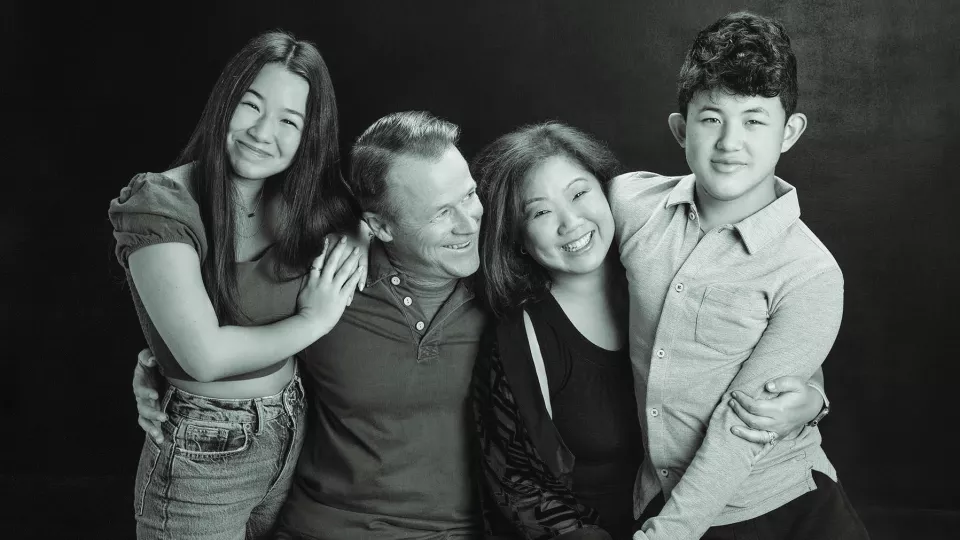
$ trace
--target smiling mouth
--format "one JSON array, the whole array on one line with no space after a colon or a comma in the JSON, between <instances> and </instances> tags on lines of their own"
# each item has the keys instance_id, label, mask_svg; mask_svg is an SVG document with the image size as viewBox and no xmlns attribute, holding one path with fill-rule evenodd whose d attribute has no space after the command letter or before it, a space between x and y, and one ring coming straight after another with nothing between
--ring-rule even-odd
<instances>
[{"instance_id":1,"label":"smiling mouth","mask_svg":"<svg viewBox=\"0 0 960 540\"><path fill-rule=\"evenodd\" d=\"M258 149L240 140L237 140L237 144L242 147L250 153L262 158L267 158L272 157L271 154Z\"/></svg>"},{"instance_id":2,"label":"smiling mouth","mask_svg":"<svg viewBox=\"0 0 960 540\"><path fill-rule=\"evenodd\" d=\"M583 250L589 244L593 237L595 231L590 231L578 239L572 242L565 244L561 247L562 250L568 252L575 252Z\"/></svg>"},{"instance_id":3,"label":"smiling mouth","mask_svg":"<svg viewBox=\"0 0 960 540\"><path fill-rule=\"evenodd\" d=\"M468 241L463 243L458 244L454 244L444 245L445 248L457 251L461 251L467 249L471 245L472 241Z\"/></svg>"},{"instance_id":4,"label":"smiling mouth","mask_svg":"<svg viewBox=\"0 0 960 540\"><path fill-rule=\"evenodd\" d=\"M728 169L732 169L740 167L746 166L746 163L742 162L728 161L724 161L712 160L711 163L715 166L721 168Z\"/></svg>"}]
</instances>

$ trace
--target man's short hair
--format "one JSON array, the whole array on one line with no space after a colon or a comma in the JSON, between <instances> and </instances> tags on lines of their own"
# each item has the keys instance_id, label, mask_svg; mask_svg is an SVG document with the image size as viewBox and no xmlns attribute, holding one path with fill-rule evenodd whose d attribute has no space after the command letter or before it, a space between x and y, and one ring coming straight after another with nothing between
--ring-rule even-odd
<instances>
[{"instance_id":1,"label":"man's short hair","mask_svg":"<svg viewBox=\"0 0 960 540\"><path fill-rule=\"evenodd\" d=\"M362 133L352 147L349 179L350 185L363 210L393 216L386 194L386 180L390 167L397 158L403 155L438 160L449 147L456 146L459 134L458 126L424 111L408 111L386 115L375 122Z\"/></svg>"},{"instance_id":2,"label":"man's short hair","mask_svg":"<svg viewBox=\"0 0 960 540\"><path fill-rule=\"evenodd\" d=\"M738 12L726 15L700 31L687 53L678 78L678 103L680 112L686 117L688 105L697 92L718 89L737 95L750 96L779 97L788 118L795 111L798 97L797 64L788 36L782 25L773 19L748 12Z\"/></svg>"}]
</instances>

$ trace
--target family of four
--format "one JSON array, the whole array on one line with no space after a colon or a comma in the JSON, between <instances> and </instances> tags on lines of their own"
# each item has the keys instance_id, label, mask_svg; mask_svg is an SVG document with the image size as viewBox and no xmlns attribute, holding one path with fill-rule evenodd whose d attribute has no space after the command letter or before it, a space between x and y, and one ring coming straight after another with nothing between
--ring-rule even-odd
<instances>
[{"instance_id":1,"label":"family of four","mask_svg":"<svg viewBox=\"0 0 960 540\"><path fill-rule=\"evenodd\" d=\"M126 273L147 343L133 376L141 425L147 432L136 477L134 501L138 538L441 539L445 538L688 539L868 538L822 448L817 422L829 411L820 368L841 326L844 280L835 259L800 219L797 190L774 174L779 157L798 141L808 122L797 106L797 63L783 26L768 18L743 12L727 15L699 32L687 54L678 79L678 111L669 117L669 128L685 153L692 174L681 177L623 172L604 142L558 121L523 127L491 142L469 164L457 147L459 127L423 111L389 114L371 125L352 145L347 179L341 177L336 103L328 70L314 45L283 32L264 33L251 41L225 66L184 152L167 172L137 174L109 206L118 258Z\"/></svg>"}]
</instances>

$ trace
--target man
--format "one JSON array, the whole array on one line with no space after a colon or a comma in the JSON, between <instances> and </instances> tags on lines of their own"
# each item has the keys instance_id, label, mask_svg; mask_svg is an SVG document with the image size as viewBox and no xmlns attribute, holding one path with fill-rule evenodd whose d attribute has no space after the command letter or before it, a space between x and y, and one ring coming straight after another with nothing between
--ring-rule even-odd
<instances>
[{"instance_id":1,"label":"man","mask_svg":"<svg viewBox=\"0 0 960 540\"><path fill-rule=\"evenodd\" d=\"M485 319L466 280L479 266L477 243L482 210L467 163L456 147L458 127L424 113L395 113L378 120L360 136L351 154L351 186L360 200L364 218L376 238L371 247L368 281L334 330L303 352L301 364L313 393L309 402L315 426L308 428L295 482L281 517L281 528L297 535L320 538L438 538L478 536L479 526L471 468L472 426L467 396L477 347Z\"/></svg>"}]
</instances>

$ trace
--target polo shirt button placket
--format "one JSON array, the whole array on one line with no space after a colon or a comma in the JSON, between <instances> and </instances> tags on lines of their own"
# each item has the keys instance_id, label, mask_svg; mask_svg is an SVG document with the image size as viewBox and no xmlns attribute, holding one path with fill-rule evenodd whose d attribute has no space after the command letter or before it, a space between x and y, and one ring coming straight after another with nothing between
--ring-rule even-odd
<instances>
[{"instance_id":1,"label":"polo shirt button placket","mask_svg":"<svg viewBox=\"0 0 960 540\"><path fill-rule=\"evenodd\" d=\"M390 281L391 281L392 284L396 286L400 284L401 281L399 277L397 276L393 276Z\"/></svg>"}]
</instances>

